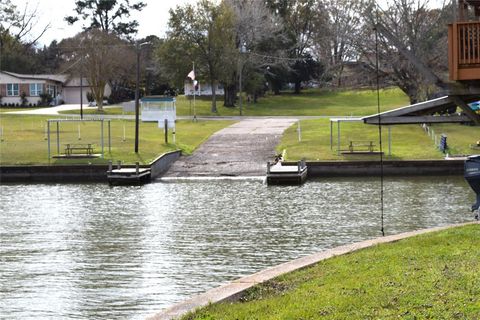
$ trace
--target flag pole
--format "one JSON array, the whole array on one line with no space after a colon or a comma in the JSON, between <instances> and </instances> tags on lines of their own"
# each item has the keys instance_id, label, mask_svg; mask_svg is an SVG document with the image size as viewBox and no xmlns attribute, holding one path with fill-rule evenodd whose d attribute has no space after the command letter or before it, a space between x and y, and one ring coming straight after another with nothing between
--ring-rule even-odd
<instances>
[{"instance_id":1,"label":"flag pole","mask_svg":"<svg viewBox=\"0 0 480 320\"><path fill-rule=\"evenodd\" d=\"M196 90L195 79L193 79L193 110L194 115L193 117L193 121L195 122L197 121L196 117L196 113L195 96ZM195 64L193 61L193 72L195 75Z\"/></svg>"}]
</instances>

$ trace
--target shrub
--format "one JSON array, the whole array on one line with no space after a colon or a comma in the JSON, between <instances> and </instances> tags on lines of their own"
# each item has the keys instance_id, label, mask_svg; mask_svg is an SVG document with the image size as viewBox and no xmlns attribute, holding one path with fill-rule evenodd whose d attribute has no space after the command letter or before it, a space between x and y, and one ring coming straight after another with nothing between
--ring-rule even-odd
<instances>
[{"instance_id":1,"label":"shrub","mask_svg":"<svg viewBox=\"0 0 480 320\"><path fill-rule=\"evenodd\" d=\"M95 99L93 93L89 91L89 92L86 93L87 100L88 102L92 102L96 100Z\"/></svg>"},{"instance_id":2,"label":"shrub","mask_svg":"<svg viewBox=\"0 0 480 320\"><path fill-rule=\"evenodd\" d=\"M41 101L40 99L39 105L44 106L50 106L51 102L53 101L53 97L50 94L46 93L41 93L40 95Z\"/></svg>"},{"instance_id":3,"label":"shrub","mask_svg":"<svg viewBox=\"0 0 480 320\"><path fill-rule=\"evenodd\" d=\"M20 96L21 102L21 106L24 107L27 105L28 101L26 97L27 96L25 92L22 92Z\"/></svg>"}]
</instances>

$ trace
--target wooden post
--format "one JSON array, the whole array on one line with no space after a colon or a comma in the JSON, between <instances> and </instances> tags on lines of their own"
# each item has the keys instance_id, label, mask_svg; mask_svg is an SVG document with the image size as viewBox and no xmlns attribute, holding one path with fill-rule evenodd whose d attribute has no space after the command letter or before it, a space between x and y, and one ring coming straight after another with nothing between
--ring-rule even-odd
<instances>
[{"instance_id":1,"label":"wooden post","mask_svg":"<svg viewBox=\"0 0 480 320\"><path fill-rule=\"evenodd\" d=\"M51 153L50 136L50 123L47 119L47 135L48 151L48 158L50 162Z\"/></svg>"},{"instance_id":2,"label":"wooden post","mask_svg":"<svg viewBox=\"0 0 480 320\"><path fill-rule=\"evenodd\" d=\"M300 120L298 120L298 125L297 129L298 133L298 141L301 142L301 131Z\"/></svg>"},{"instance_id":3,"label":"wooden post","mask_svg":"<svg viewBox=\"0 0 480 320\"><path fill-rule=\"evenodd\" d=\"M101 146L102 158L104 158L104 121L102 118L101 123Z\"/></svg>"},{"instance_id":4,"label":"wooden post","mask_svg":"<svg viewBox=\"0 0 480 320\"><path fill-rule=\"evenodd\" d=\"M267 174L271 173L270 172L270 162L267 162Z\"/></svg>"},{"instance_id":5,"label":"wooden post","mask_svg":"<svg viewBox=\"0 0 480 320\"><path fill-rule=\"evenodd\" d=\"M109 160L108 165L108 171L111 172L113 168L113 165L112 160Z\"/></svg>"},{"instance_id":6,"label":"wooden post","mask_svg":"<svg viewBox=\"0 0 480 320\"><path fill-rule=\"evenodd\" d=\"M337 121L337 155L340 155L340 121Z\"/></svg>"},{"instance_id":7,"label":"wooden post","mask_svg":"<svg viewBox=\"0 0 480 320\"><path fill-rule=\"evenodd\" d=\"M117 162L117 169L120 170L121 168L121 162L119 159Z\"/></svg>"},{"instance_id":8,"label":"wooden post","mask_svg":"<svg viewBox=\"0 0 480 320\"><path fill-rule=\"evenodd\" d=\"M165 144L168 144L168 119L164 119L164 130L165 140Z\"/></svg>"},{"instance_id":9,"label":"wooden post","mask_svg":"<svg viewBox=\"0 0 480 320\"><path fill-rule=\"evenodd\" d=\"M330 120L330 148L332 151L333 147L333 132L332 134L333 128L333 123L331 119Z\"/></svg>"},{"instance_id":10,"label":"wooden post","mask_svg":"<svg viewBox=\"0 0 480 320\"><path fill-rule=\"evenodd\" d=\"M111 120L108 120L108 139L109 153L111 153Z\"/></svg>"},{"instance_id":11,"label":"wooden post","mask_svg":"<svg viewBox=\"0 0 480 320\"><path fill-rule=\"evenodd\" d=\"M139 172L139 162L136 162L136 173L138 176Z\"/></svg>"},{"instance_id":12,"label":"wooden post","mask_svg":"<svg viewBox=\"0 0 480 320\"><path fill-rule=\"evenodd\" d=\"M388 154L390 157L391 155L391 126L388 126L388 151L389 149Z\"/></svg>"},{"instance_id":13,"label":"wooden post","mask_svg":"<svg viewBox=\"0 0 480 320\"><path fill-rule=\"evenodd\" d=\"M59 130L59 123L57 120L56 124L57 140L57 155L59 155L60 145Z\"/></svg>"}]
</instances>

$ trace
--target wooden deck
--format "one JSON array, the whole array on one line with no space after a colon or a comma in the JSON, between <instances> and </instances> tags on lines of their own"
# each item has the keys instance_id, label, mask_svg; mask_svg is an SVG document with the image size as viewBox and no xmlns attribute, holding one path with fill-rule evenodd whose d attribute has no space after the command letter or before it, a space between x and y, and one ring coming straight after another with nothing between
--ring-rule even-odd
<instances>
[{"instance_id":1,"label":"wooden deck","mask_svg":"<svg viewBox=\"0 0 480 320\"><path fill-rule=\"evenodd\" d=\"M470 21L468 22L458 22L449 25L448 32L448 44L450 80L460 81L467 80L480 80L480 22L476 21Z\"/></svg>"}]
</instances>

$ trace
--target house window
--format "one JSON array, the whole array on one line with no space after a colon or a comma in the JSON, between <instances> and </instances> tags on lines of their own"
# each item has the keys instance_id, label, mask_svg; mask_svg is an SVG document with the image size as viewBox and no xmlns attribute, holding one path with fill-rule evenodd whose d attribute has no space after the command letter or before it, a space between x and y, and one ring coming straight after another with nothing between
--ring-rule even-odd
<instances>
[{"instance_id":1,"label":"house window","mask_svg":"<svg viewBox=\"0 0 480 320\"><path fill-rule=\"evenodd\" d=\"M51 97L55 98L56 96L57 90L55 89L57 89L55 85L47 85L47 92Z\"/></svg>"},{"instance_id":2,"label":"house window","mask_svg":"<svg viewBox=\"0 0 480 320\"><path fill-rule=\"evenodd\" d=\"M7 96L19 96L19 84L7 84Z\"/></svg>"},{"instance_id":3,"label":"house window","mask_svg":"<svg viewBox=\"0 0 480 320\"><path fill-rule=\"evenodd\" d=\"M43 84L41 83L31 83L30 86L30 96L40 96L41 93L42 95L43 88Z\"/></svg>"}]
</instances>

